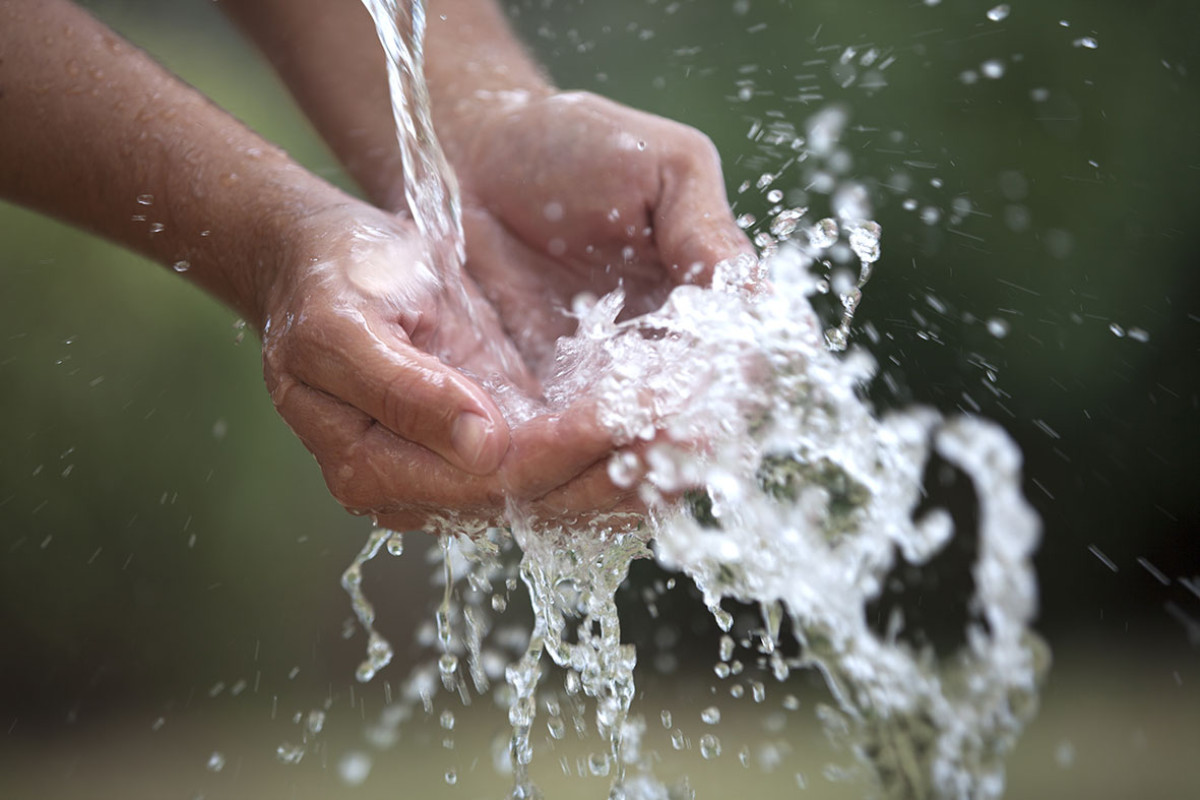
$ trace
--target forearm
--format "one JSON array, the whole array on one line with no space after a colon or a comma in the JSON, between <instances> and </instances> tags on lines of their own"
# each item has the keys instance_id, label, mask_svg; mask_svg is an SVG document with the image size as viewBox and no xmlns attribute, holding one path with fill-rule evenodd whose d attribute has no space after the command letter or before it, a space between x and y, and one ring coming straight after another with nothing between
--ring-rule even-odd
<instances>
[{"instance_id":1,"label":"forearm","mask_svg":"<svg viewBox=\"0 0 1200 800\"><path fill-rule=\"evenodd\" d=\"M498 103L514 102L551 93L554 89L546 75L532 59L510 29L506 19L495 0L432 0L426 39L426 76L433 102L435 124L453 161L456 155L450 152L468 138L479 119Z\"/></svg>"},{"instance_id":2,"label":"forearm","mask_svg":"<svg viewBox=\"0 0 1200 800\"><path fill-rule=\"evenodd\" d=\"M221 7L263 52L314 126L356 182L376 205L394 210L404 208L402 168L391 111L384 56L372 22L361 0L219 0Z\"/></svg>"},{"instance_id":3,"label":"forearm","mask_svg":"<svg viewBox=\"0 0 1200 800\"><path fill-rule=\"evenodd\" d=\"M221 0L222 7L261 48L326 142L373 203L394 211L404 208L403 175L387 84L385 57L369 15L361 0ZM433 105L435 126L452 165L461 166L461 154L474 130L478 114L490 105L487 96L509 91L549 92L548 82L512 34L503 15L493 0L429 0L425 70Z\"/></svg>"},{"instance_id":4,"label":"forearm","mask_svg":"<svg viewBox=\"0 0 1200 800\"><path fill-rule=\"evenodd\" d=\"M261 324L262 297L294 222L341 200L340 193L290 161L282 151L261 139L79 8L63 0L26 1L0 0L0 196L100 234L163 264L172 265L256 324Z\"/></svg>"}]
</instances>

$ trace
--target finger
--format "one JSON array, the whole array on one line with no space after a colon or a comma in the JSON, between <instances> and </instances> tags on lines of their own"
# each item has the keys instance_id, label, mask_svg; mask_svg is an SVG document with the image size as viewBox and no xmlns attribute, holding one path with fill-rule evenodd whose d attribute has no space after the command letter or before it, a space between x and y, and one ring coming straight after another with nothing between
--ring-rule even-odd
<instances>
[{"instance_id":1,"label":"finger","mask_svg":"<svg viewBox=\"0 0 1200 800\"><path fill-rule=\"evenodd\" d=\"M604 516L615 513L629 514L645 512L645 506L639 498L637 485L632 483L619 486L611 479L608 458L594 464L570 482L551 491L532 504L543 516L555 518L569 518L581 516Z\"/></svg>"},{"instance_id":2,"label":"finger","mask_svg":"<svg viewBox=\"0 0 1200 800\"><path fill-rule=\"evenodd\" d=\"M424 446L455 467L477 476L495 472L508 448L509 430L498 408L485 390L451 367L412 346L400 335L357 315L353 320L336 317L333 321L311 322L300 353L291 357L291 369L303 383L349 403L403 439Z\"/></svg>"},{"instance_id":3,"label":"finger","mask_svg":"<svg viewBox=\"0 0 1200 800\"><path fill-rule=\"evenodd\" d=\"M317 460L333 496L352 513L375 515L402 530L423 527L430 518L455 513L470 517L495 517L504 502L495 477L472 476L454 467L429 449L398 437L358 409L290 378L280 381L273 395L277 410Z\"/></svg>"},{"instance_id":4,"label":"finger","mask_svg":"<svg viewBox=\"0 0 1200 800\"><path fill-rule=\"evenodd\" d=\"M754 249L744 232L737 226L727 200L718 154L710 141L700 133L689 135L689 142L664 164L662 189L655 212L654 228L661 258L674 282L707 285L712 281L714 268L718 262L740 256L755 256Z\"/></svg>"},{"instance_id":5,"label":"finger","mask_svg":"<svg viewBox=\"0 0 1200 800\"><path fill-rule=\"evenodd\" d=\"M615 449L614 436L600 423L595 402L586 401L573 404L562 412L533 418L513 430L509 450L500 471L501 488L508 495L519 501L528 501L538 498L567 483L599 463L605 462Z\"/></svg>"}]
</instances>

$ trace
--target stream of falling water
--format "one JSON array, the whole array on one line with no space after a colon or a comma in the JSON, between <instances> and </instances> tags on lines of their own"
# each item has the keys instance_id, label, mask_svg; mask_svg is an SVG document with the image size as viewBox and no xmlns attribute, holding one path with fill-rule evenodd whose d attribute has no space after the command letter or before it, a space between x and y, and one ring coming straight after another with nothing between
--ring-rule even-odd
<instances>
[{"instance_id":1,"label":"stream of falling water","mask_svg":"<svg viewBox=\"0 0 1200 800\"><path fill-rule=\"evenodd\" d=\"M734 634L727 599L761 608L762 626L736 642L782 682L795 669L818 669L838 706L820 711L825 727L854 753L880 795L889 798L993 798L1003 794L1005 756L1034 712L1046 651L1029 628L1037 602L1031 561L1040 523L1021 493L1020 452L997 426L973 417L946 418L925 407L877 417L861 396L875 369L870 356L858 349L843 351L862 285L880 256L880 230L864 201L839 206L834 217L808 223L807 209L779 207L759 244L763 257L718 264L713 288L679 287L655 313L617 322L624 299L618 290L583 310L576 335L559 341L553 374L544 381L550 410L587 395L598 399L600 419L623 446L608 465L616 483L636 486L652 511L634 533L608 527L602 517L569 529L548 524L513 506L506 527L478 538L442 536L445 594L436 618L436 660L410 674L402 698L385 711L373 734L386 741L420 703L431 714L438 684L467 702L504 680L495 696L507 711L512 733L497 767L512 774L512 798L540 797L528 769L535 753L531 733L541 707L552 739L593 726L607 746L587 760L587 772L610 778L610 800L654 800L694 796L685 785L665 786L653 776L654 756L641 746L645 723L633 712L635 651L621 640L615 596L634 558L651 557L694 580L721 630ZM407 177L409 205L426 235L460 244L454 185L433 136L421 71L422 4L367 0L386 48ZM925 566L954 536L977 538L970 616L957 651L942 658L909 638L898 610L882 632L870 624L868 611L899 564ZM362 565L383 549L400 554L400 535L377 529L342 579L370 643L358 679L368 681L392 659L391 647L374 629L374 611L361 590ZM977 510L975 525L957 524L948 510L922 504L925 471L934 456L970 478ZM529 592L535 624L525 635L497 624L520 580ZM859 261L858 279L831 280L821 274L839 245ZM826 330L809 299L832 289L841 299L842 321ZM746 293L746 275L761 267L771 278L771 293ZM561 691L545 685L545 655L564 673ZM699 742L703 758L717 757L722 746L716 731ZM790 633L801 647L785 656L780 639ZM729 663L735 641L722 639L721 662ZM516 542L519 566L503 558ZM705 441L703 451L677 443Z\"/></svg>"}]
</instances>

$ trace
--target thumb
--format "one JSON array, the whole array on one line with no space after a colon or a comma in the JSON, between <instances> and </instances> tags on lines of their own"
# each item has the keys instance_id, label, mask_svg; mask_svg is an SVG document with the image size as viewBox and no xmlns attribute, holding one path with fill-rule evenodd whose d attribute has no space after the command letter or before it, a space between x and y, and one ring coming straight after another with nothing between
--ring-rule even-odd
<instances>
[{"instance_id":1,"label":"thumb","mask_svg":"<svg viewBox=\"0 0 1200 800\"><path fill-rule=\"evenodd\" d=\"M499 409L484 389L453 368L401 338L376 333L363 326L338 326L335 330L325 329L317 344L319 351L306 358L293 359L293 370L300 380L357 408L399 436L433 451L457 468L476 475L488 475L497 469L509 446L509 429Z\"/></svg>"},{"instance_id":2,"label":"thumb","mask_svg":"<svg viewBox=\"0 0 1200 800\"><path fill-rule=\"evenodd\" d=\"M667 268L673 282L706 285L711 282L717 262L745 254L755 256L755 251L746 235L736 224L727 199L718 155L712 143L701 134L696 134L695 142L664 167L662 188L658 206L655 211L654 227L662 261Z\"/></svg>"}]
</instances>

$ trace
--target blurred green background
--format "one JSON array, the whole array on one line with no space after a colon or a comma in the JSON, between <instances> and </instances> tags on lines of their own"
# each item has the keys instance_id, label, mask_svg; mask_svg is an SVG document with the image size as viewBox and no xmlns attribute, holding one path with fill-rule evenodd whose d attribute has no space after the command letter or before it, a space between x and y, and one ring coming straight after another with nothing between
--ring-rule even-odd
<instances>
[{"instance_id":1,"label":"blurred green background","mask_svg":"<svg viewBox=\"0 0 1200 800\"><path fill-rule=\"evenodd\" d=\"M915 402L981 414L1004 424L1025 450L1028 497L1042 515L1046 531L1038 562L1043 604L1039 627L1057 652L1045 719L1030 738L1054 750L1014 765L1014 786L1046 769L1041 787L1089 787L1095 796L1129 796L1082 766L1147 776L1129 786L1148 797L1182 797L1200 789L1197 733L1200 629L1200 402L1199 186L1200 99L1196 83L1200 6L1188 1L1018 0L1000 23L986 18L992 2L560 0L507 3L525 40L563 87L589 89L699 127L717 142L736 210L765 216L763 192L738 187L782 166L791 149L747 136L757 126L793 126L835 101L852 115L842 144L852 164L847 173L868 186L884 231L882 262L866 292L856 336L881 362L872 397L882 409ZM80 761L97 732L128 722L130 751L163 760L157 796L191 796L207 785L203 734L173 740L187 768L175 773L162 743L170 732L236 718L287 728L292 710L348 695L363 639L341 636L350 609L337 581L367 532L328 498L315 465L275 415L262 388L256 341L236 342L235 316L173 275L86 235L5 204L0 209L0 796L51 796L32 776ZM209 2L88 2L96 14L314 171L345 186L346 180L273 77ZM402 657L427 614L428 570L411 535L412 554L368 571L368 588ZM715 658L711 626L683 588L670 610L696 636L700 679ZM829 200L805 189L814 177L803 163L784 169L773 185L824 217ZM262 786L230 783L210 796L293 796L298 781L266 771ZM77 796L133 796L116 776ZM30 773L24 754L62 753ZM245 747L268 755L277 740L265 734ZM992 318L1008 323L1003 338L988 332ZM931 583L913 590L950 603ZM239 679L255 691L230 696ZM377 685L359 695L381 702Z\"/></svg>"}]
</instances>

